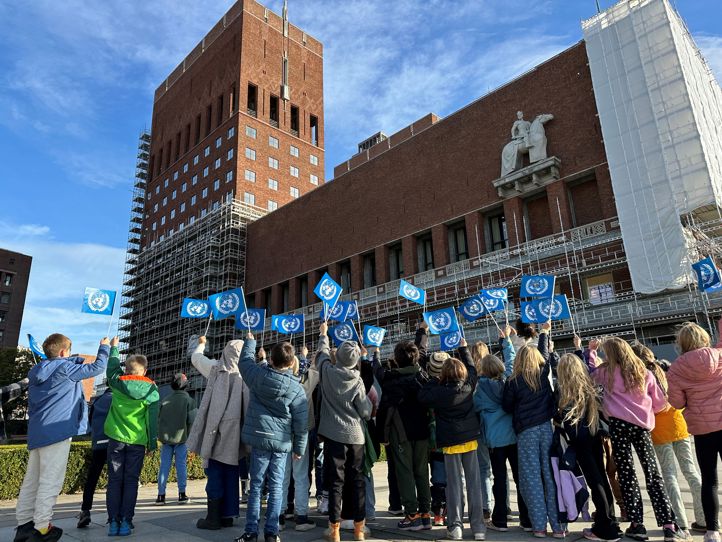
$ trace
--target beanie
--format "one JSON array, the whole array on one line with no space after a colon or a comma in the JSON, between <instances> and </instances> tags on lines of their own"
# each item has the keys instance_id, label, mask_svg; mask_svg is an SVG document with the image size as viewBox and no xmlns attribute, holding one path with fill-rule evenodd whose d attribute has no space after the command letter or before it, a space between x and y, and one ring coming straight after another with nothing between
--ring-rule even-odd
<instances>
[{"instance_id":1,"label":"beanie","mask_svg":"<svg viewBox=\"0 0 722 542\"><path fill-rule=\"evenodd\" d=\"M335 355L337 364L338 365L345 368L353 368L357 366L361 356L361 351L358 345L355 341L344 341L338 348Z\"/></svg>"},{"instance_id":2,"label":"beanie","mask_svg":"<svg viewBox=\"0 0 722 542\"><path fill-rule=\"evenodd\" d=\"M182 373L176 373L173 378L171 385L172 389L177 390L182 390L187 386L188 382L186 375Z\"/></svg>"},{"instance_id":3,"label":"beanie","mask_svg":"<svg viewBox=\"0 0 722 542\"><path fill-rule=\"evenodd\" d=\"M429 376L435 378L440 378L441 370L445 361L450 357L448 353L444 352L436 352L430 356L427 366L427 372Z\"/></svg>"}]
</instances>

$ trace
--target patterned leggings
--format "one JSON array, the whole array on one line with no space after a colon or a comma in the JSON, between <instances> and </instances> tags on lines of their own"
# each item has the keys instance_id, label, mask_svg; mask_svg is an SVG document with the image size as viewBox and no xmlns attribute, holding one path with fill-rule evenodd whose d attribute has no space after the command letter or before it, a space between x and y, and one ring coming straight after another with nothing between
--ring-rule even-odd
<instances>
[{"instance_id":1,"label":"patterned leggings","mask_svg":"<svg viewBox=\"0 0 722 542\"><path fill-rule=\"evenodd\" d=\"M631 522L638 523L643 523L643 503L639 483L636 475L632 450L633 446L640 461L645 477L648 492L658 525L670 524L675 522L675 517L657 466L656 458L649 431L634 424L616 418L610 417L610 431L613 448L613 457L616 464L620 484L622 489L627 515Z\"/></svg>"}]
</instances>

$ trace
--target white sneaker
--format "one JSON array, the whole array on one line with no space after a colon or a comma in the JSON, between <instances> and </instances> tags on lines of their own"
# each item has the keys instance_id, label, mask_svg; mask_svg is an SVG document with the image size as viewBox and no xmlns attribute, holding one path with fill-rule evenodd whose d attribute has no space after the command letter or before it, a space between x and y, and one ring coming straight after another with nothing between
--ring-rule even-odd
<instances>
[{"instance_id":1,"label":"white sneaker","mask_svg":"<svg viewBox=\"0 0 722 542\"><path fill-rule=\"evenodd\" d=\"M707 531L704 536L704 542L721 542L721 538L720 533L719 531Z\"/></svg>"},{"instance_id":2,"label":"white sneaker","mask_svg":"<svg viewBox=\"0 0 722 542\"><path fill-rule=\"evenodd\" d=\"M454 542L463 540L463 532L461 528L457 526L455 526L447 530L447 540L454 541Z\"/></svg>"},{"instance_id":3,"label":"white sneaker","mask_svg":"<svg viewBox=\"0 0 722 542\"><path fill-rule=\"evenodd\" d=\"M476 532L478 533L474 533L474 540L477 541L484 541L485 539L485 533L483 532Z\"/></svg>"}]
</instances>

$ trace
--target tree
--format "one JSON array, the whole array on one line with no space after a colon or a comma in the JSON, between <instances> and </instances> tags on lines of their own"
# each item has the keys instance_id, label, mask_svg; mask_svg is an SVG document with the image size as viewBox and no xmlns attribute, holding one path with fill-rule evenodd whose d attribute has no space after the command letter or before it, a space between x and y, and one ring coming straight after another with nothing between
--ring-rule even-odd
<instances>
[{"instance_id":1,"label":"tree","mask_svg":"<svg viewBox=\"0 0 722 542\"><path fill-rule=\"evenodd\" d=\"M17 382L27 377L28 373L35 363L33 355L29 349L21 348L2 348L0 351L0 387ZM26 417L28 405L27 392L20 397L2 406L4 419L23 419Z\"/></svg>"}]
</instances>

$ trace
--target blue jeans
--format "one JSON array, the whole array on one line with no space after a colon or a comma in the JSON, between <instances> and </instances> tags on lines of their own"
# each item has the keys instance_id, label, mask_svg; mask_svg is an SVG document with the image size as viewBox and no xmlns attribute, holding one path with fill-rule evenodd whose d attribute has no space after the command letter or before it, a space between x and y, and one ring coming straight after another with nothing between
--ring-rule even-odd
<instances>
[{"instance_id":1,"label":"blue jeans","mask_svg":"<svg viewBox=\"0 0 722 542\"><path fill-rule=\"evenodd\" d=\"M484 511L490 511L493 507L493 497L491 475L491 464L489 450L485 443L484 444L481 439L478 442L477 455L479 467L479 472L481 483L482 506Z\"/></svg>"},{"instance_id":2,"label":"blue jeans","mask_svg":"<svg viewBox=\"0 0 722 542\"><path fill-rule=\"evenodd\" d=\"M108 481L106 497L106 503L109 520L119 521L123 519L133 520L138 491L140 474L144 460L145 450L144 445L132 445L109 439L107 455L108 455Z\"/></svg>"},{"instance_id":3,"label":"blue jeans","mask_svg":"<svg viewBox=\"0 0 722 542\"><path fill-rule=\"evenodd\" d=\"M258 535L258 526L260 514L261 494L265 475L267 475L269 494L265 518L264 534L277 536L279 529L279 516L282 504L286 499L283 494L283 484L288 452L274 452L253 448L251 453L250 468L250 490L247 508L245 532ZM238 477L236 474L236 486Z\"/></svg>"},{"instance_id":4,"label":"blue jeans","mask_svg":"<svg viewBox=\"0 0 722 542\"><path fill-rule=\"evenodd\" d=\"M365 500L366 520L375 519L375 490L374 486L373 473L369 476L365 476L366 481L365 490Z\"/></svg>"},{"instance_id":5,"label":"blue jeans","mask_svg":"<svg viewBox=\"0 0 722 542\"><path fill-rule=\"evenodd\" d=\"M556 487L551 468L550 455L553 434L550 421L527 429L517 435L519 479L522 496L527 506L530 520L534 531L545 531L548 520L554 532L561 532L566 528L566 524L561 524L558 519L558 509L556 493Z\"/></svg>"},{"instance_id":6,"label":"blue jeans","mask_svg":"<svg viewBox=\"0 0 722 542\"><path fill-rule=\"evenodd\" d=\"M282 495L284 497L288 496L288 491L292 474L294 483L294 511L297 516L307 516L308 512L310 483L309 478L309 454L313 452L308 445L305 452L300 460L293 460L293 454L289 453L287 459L284 476ZM287 499L284 499L282 505L284 512L287 508Z\"/></svg>"},{"instance_id":7,"label":"blue jeans","mask_svg":"<svg viewBox=\"0 0 722 542\"><path fill-rule=\"evenodd\" d=\"M187 481L187 447L185 442L177 445L163 444L160 451L160 466L158 478L158 495L165 495L166 491L166 486L174 456L176 469L178 489L180 493L185 493Z\"/></svg>"},{"instance_id":8,"label":"blue jeans","mask_svg":"<svg viewBox=\"0 0 722 542\"><path fill-rule=\"evenodd\" d=\"M204 470L207 476L206 493L208 499L221 499L221 517L226 518L230 518L239 516L239 466L222 463L209 458L208 467Z\"/></svg>"}]
</instances>

